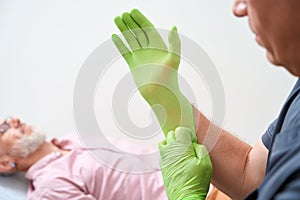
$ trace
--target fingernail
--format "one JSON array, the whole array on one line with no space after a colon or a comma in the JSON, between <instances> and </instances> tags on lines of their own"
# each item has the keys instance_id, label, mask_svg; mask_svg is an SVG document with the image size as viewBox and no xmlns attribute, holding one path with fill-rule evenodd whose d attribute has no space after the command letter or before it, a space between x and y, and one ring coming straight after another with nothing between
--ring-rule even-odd
<instances>
[{"instance_id":1,"label":"fingernail","mask_svg":"<svg viewBox=\"0 0 300 200\"><path fill-rule=\"evenodd\" d=\"M237 10L240 11L247 9L246 8L246 3L244 2L240 2L237 7Z\"/></svg>"}]
</instances>

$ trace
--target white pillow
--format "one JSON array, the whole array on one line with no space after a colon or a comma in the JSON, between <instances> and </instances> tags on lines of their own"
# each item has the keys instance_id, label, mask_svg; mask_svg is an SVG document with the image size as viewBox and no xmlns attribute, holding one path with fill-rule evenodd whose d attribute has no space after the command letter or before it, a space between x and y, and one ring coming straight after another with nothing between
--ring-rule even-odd
<instances>
[{"instance_id":1,"label":"white pillow","mask_svg":"<svg viewBox=\"0 0 300 200\"><path fill-rule=\"evenodd\" d=\"M8 176L0 176L0 192L1 200L26 200L27 198L27 190L29 181L26 179L25 178L23 173L18 173Z\"/></svg>"}]
</instances>

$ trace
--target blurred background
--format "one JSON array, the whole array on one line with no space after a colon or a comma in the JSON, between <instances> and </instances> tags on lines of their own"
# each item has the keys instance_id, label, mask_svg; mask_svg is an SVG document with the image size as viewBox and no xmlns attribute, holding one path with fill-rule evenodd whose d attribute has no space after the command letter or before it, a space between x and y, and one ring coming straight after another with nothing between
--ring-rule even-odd
<instances>
[{"instance_id":1,"label":"blurred background","mask_svg":"<svg viewBox=\"0 0 300 200\"><path fill-rule=\"evenodd\" d=\"M47 133L49 138L63 135L76 131L73 113L73 94L75 82L82 65L87 58L97 47L110 38L112 33L119 33L113 21L114 17L138 7L158 28L170 29L173 25L177 26L180 33L190 38L202 47L214 63L223 84L225 95L225 113L224 128L230 131L246 142L252 144L256 142L279 112L296 79L282 68L273 66L265 59L265 50L256 44L254 37L249 28L247 18L239 19L234 17L232 13L232 1L224 0L194 0L184 1L158 0L144 1L124 0L120 1L96 0L87 1L79 0L58 0L46 1L42 0L10 1L0 0L0 89L1 93L0 102L0 119L9 116L19 116L23 121L40 126ZM197 105L209 118L213 107L210 102L209 93L205 87L205 77L199 78L199 86L196 82L191 87L196 91ZM137 92L130 101L138 101L139 109L133 108L134 103L129 104L130 115L136 124L149 122L149 109ZM115 64L120 66L124 71L128 70L126 63L120 58ZM110 134L117 134L112 127ZM107 90L113 89L106 85ZM106 113L107 117L111 118L110 114ZM198 86L204 90L197 90Z\"/></svg>"}]
</instances>

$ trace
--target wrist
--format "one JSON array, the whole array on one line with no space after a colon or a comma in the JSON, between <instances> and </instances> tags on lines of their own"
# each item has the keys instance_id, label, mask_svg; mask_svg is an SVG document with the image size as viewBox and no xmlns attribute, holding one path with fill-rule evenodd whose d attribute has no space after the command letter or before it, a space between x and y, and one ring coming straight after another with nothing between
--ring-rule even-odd
<instances>
[{"instance_id":1,"label":"wrist","mask_svg":"<svg viewBox=\"0 0 300 200\"><path fill-rule=\"evenodd\" d=\"M168 94L164 93L164 95L157 95L156 94L157 98L153 98L149 101L147 101L153 110L162 128L165 135L170 131L174 130L178 127L186 127L191 129L193 134L193 141L197 141L195 130L194 121L193 109L191 104L187 98L180 92L176 94Z\"/></svg>"}]
</instances>

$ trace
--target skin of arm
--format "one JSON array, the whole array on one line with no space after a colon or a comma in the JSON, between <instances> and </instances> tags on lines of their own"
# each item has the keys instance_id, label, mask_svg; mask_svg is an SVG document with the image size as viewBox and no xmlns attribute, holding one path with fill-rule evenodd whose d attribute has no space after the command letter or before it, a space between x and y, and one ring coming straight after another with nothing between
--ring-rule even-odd
<instances>
[{"instance_id":1,"label":"skin of arm","mask_svg":"<svg viewBox=\"0 0 300 200\"><path fill-rule=\"evenodd\" d=\"M228 132L218 127L203 115L198 109L194 107L193 110L195 118L196 132L198 143L206 146L208 150L213 166L213 172L212 183L221 190L233 199L243 199L253 190L259 186L265 175L266 166L268 154L268 151L260 139L253 147L252 147Z\"/></svg>"}]
</instances>

